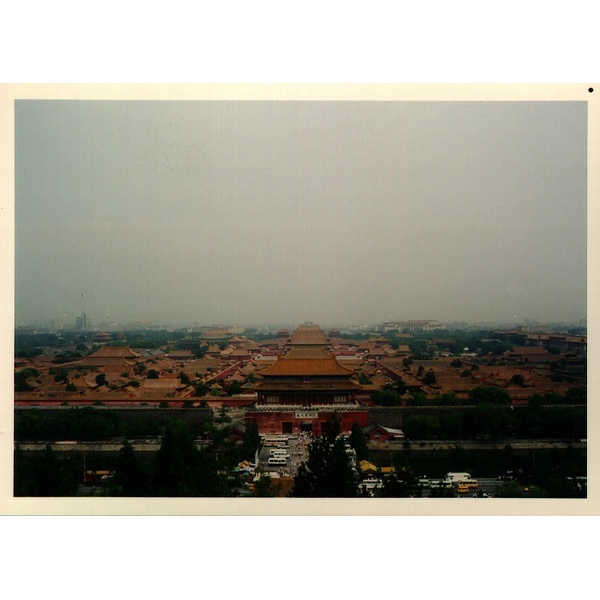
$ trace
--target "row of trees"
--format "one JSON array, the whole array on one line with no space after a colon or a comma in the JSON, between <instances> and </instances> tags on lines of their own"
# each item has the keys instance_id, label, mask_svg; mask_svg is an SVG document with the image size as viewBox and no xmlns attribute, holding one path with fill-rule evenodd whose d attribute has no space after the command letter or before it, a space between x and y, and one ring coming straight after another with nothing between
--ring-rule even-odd
<instances>
[{"instance_id":1,"label":"row of trees","mask_svg":"<svg viewBox=\"0 0 600 600\"><path fill-rule=\"evenodd\" d=\"M14 454L14 496L76 496L78 492L78 486L82 478L82 463L77 452L70 452L60 457L48 445L43 452L24 452L17 444Z\"/></svg>"},{"instance_id":2,"label":"row of trees","mask_svg":"<svg viewBox=\"0 0 600 600\"><path fill-rule=\"evenodd\" d=\"M493 386L478 386L469 391L468 399L462 399L452 392L439 395L432 400L428 400L421 392L411 392L412 398L406 401L406 406L466 406L492 404L497 405L511 405L511 399L508 391L504 388ZM573 386L563 395L553 392L545 393L533 392L530 398L530 402L548 404L587 404L587 392L585 386ZM402 397L407 389L400 383L374 392L372 398L376 405L383 406L400 406L404 404Z\"/></svg>"},{"instance_id":3,"label":"row of trees","mask_svg":"<svg viewBox=\"0 0 600 600\"><path fill-rule=\"evenodd\" d=\"M234 495L236 483L227 476L242 459L253 460L260 441L256 424L251 424L247 429L243 443L239 444L230 440L230 430L227 414L216 416L210 440L199 448L193 434L183 421L175 420L168 423L164 431L160 448L153 460L142 460L129 441L125 441L119 453L113 477L106 485L102 493L108 496L170 497L205 496L221 497ZM44 452L25 452L17 445L15 452L15 479L14 488L16 496L76 496L82 479L82 452L74 451L57 455L48 444Z\"/></svg>"},{"instance_id":4,"label":"row of trees","mask_svg":"<svg viewBox=\"0 0 600 600\"><path fill-rule=\"evenodd\" d=\"M231 442L226 411L214 417L216 424L209 443L200 449L186 424L181 421L170 421L164 432L161 447L153 460L141 459L129 442L125 442L118 456L113 477L102 493L110 496L166 497L206 496L219 497L235 495L238 482L230 476L233 467L242 459L253 460L260 443L256 422L247 427L243 444ZM357 497L361 495L357 473L349 463L342 438L339 434L339 423L334 420L321 437L311 442L308 461L299 468L291 495L298 497ZM18 445L15 450L14 489L16 496L71 496L77 494L82 472L82 452L54 453L49 445L44 452L23 452ZM495 451L494 468L522 473L524 478L533 485L529 495L557 497L581 497L586 493L566 478L586 468L571 447L561 459L557 450L535 454L524 463L523 453L517 454L508 444L504 450ZM417 473L424 472L425 466L419 463L419 472L412 461L424 459L423 453L394 452L389 458L397 470L376 494L381 497L405 497L422 495ZM481 457L457 447L447 455L447 465L440 465L440 456L430 457L438 468L470 471L475 458ZM368 457L365 436L356 423L349 438L359 457ZM264 477L256 484L255 495L274 495L269 477ZM508 485L500 489L499 495L522 495L522 488ZM446 492L433 490L432 496Z\"/></svg>"},{"instance_id":5,"label":"row of trees","mask_svg":"<svg viewBox=\"0 0 600 600\"><path fill-rule=\"evenodd\" d=\"M96 408L88 406L85 407L51 410L14 410L14 432L16 441L35 440L53 441L62 440L80 440L85 441L132 437L156 437L162 435L171 415L155 411L122 411ZM189 426L193 435L200 437L211 430L212 414L208 409L204 412L194 411L194 419Z\"/></svg>"},{"instance_id":6,"label":"row of trees","mask_svg":"<svg viewBox=\"0 0 600 600\"><path fill-rule=\"evenodd\" d=\"M415 473L430 478L443 478L448 471L463 471L471 473L475 477L494 477L509 473L518 479L518 484L507 480L495 491L498 497L524 497L529 496L563 498L585 497L586 492L585 487L577 483L575 478L587 474L586 450L569 447L564 449L526 450L513 448L509 443L502 447L485 450L468 450L459 445L447 450L436 450L428 452L405 449L401 451L372 451L373 459L376 463L383 461L395 466L397 476L412 481L414 485L409 494L419 496L418 480L413 479ZM430 490L432 496L447 494L443 488Z\"/></svg>"},{"instance_id":7,"label":"row of trees","mask_svg":"<svg viewBox=\"0 0 600 600\"><path fill-rule=\"evenodd\" d=\"M511 438L536 439L544 438L565 439L578 439L587 437L587 419L585 410L576 407L560 406L556 407L546 406L530 406L526 408L512 410L506 407L495 405L480 405L469 410L446 412L439 415L411 415L406 418L402 428L407 438L411 440L454 439L491 439L495 440Z\"/></svg>"}]
</instances>

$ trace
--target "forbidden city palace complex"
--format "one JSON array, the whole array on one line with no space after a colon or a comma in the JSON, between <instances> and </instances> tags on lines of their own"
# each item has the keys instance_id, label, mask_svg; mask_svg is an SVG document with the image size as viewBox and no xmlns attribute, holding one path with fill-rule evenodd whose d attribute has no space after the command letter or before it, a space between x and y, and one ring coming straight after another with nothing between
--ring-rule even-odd
<instances>
[{"instance_id":1,"label":"forbidden city palace complex","mask_svg":"<svg viewBox=\"0 0 600 600\"><path fill-rule=\"evenodd\" d=\"M335 414L340 421L342 431L349 432L355 421L363 428L370 422L368 412L357 402L356 394L362 387L351 380L353 371L343 366L326 350L327 342L325 333L317 325L301 325L292 333L289 353L278 357L274 364L256 373L263 379L254 386L258 396L255 405L246 412L245 419L247 424L256 420L260 433L297 433L303 431L320 435L323 427Z\"/></svg>"}]
</instances>

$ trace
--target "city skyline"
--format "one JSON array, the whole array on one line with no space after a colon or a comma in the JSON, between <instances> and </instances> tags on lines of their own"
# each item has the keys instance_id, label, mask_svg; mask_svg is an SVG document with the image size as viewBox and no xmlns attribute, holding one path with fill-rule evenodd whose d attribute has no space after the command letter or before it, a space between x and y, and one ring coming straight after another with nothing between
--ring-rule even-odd
<instances>
[{"instance_id":1,"label":"city skyline","mask_svg":"<svg viewBox=\"0 0 600 600\"><path fill-rule=\"evenodd\" d=\"M249 330L260 330L293 329L302 324L314 324L327 329L340 329L345 330L368 329L378 330L393 329L392 324L402 323L407 324L429 322L435 324L428 331L443 329L478 328L482 329L500 327L531 328L587 328L587 319L583 318L576 321L554 321L542 322L530 316L520 320L504 321L474 321L462 320L442 322L436 319L395 319L382 322L378 321L348 322L350 323L332 322L319 323L307 320L302 322L290 321L250 323L214 322L165 320L160 322L149 319L137 319L129 321L93 321L88 314L83 313L70 320L33 321L26 323L15 323L15 330L63 331L138 330L148 329L189 330L198 330L217 328L231 329L234 334Z\"/></svg>"},{"instance_id":2,"label":"city skyline","mask_svg":"<svg viewBox=\"0 0 600 600\"><path fill-rule=\"evenodd\" d=\"M15 107L16 191L15 324L64 320L67 324L85 312L93 323L150 320L159 323L251 324L316 322L345 325L426 318L447 322L579 322L586 317L586 258L587 111L585 102L153 102L16 100Z\"/></svg>"}]
</instances>

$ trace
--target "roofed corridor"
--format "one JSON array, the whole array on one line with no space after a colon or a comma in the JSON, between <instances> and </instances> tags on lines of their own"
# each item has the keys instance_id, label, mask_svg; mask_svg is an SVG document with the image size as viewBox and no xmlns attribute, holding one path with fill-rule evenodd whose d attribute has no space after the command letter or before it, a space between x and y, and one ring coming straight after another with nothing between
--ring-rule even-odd
<instances>
[{"instance_id":1,"label":"roofed corridor","mask_svg":"<svg viewBox=\"0 0 600 600\"><path fill-rule=\"evenodd\" d=\"M358 402L341 404L333 403L317 403L312 402L305 404L300 403L280 404L265 404L255 405L247 410L259 409L261 412L268 411L286 411L293 410L304 411L309 410L313 411L322 410L330 410L333 408L336 410L350 410L363 409Z\"/></svg>"}]
</instances>

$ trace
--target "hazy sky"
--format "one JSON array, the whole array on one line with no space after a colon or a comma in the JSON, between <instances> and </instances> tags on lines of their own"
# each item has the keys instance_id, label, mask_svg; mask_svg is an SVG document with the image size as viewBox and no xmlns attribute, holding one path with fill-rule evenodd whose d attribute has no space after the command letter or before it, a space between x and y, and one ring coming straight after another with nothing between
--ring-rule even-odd
<instances>
[{"instance_id":1,"label":"hazy sky","mask_svg":"<svg viewBox=\"0 0 600 600\"><path fill-rule=\"evenodd\" d=\"M586 187L587 115L585 102L239 102L35 101L16 101L16 324L61 320L70 326L83 310L92 322L147 320L164 323L296 324L309 320L324 326L426 318L448 321L578 321L586 316Z\"/></svg>"}]
</instances>

